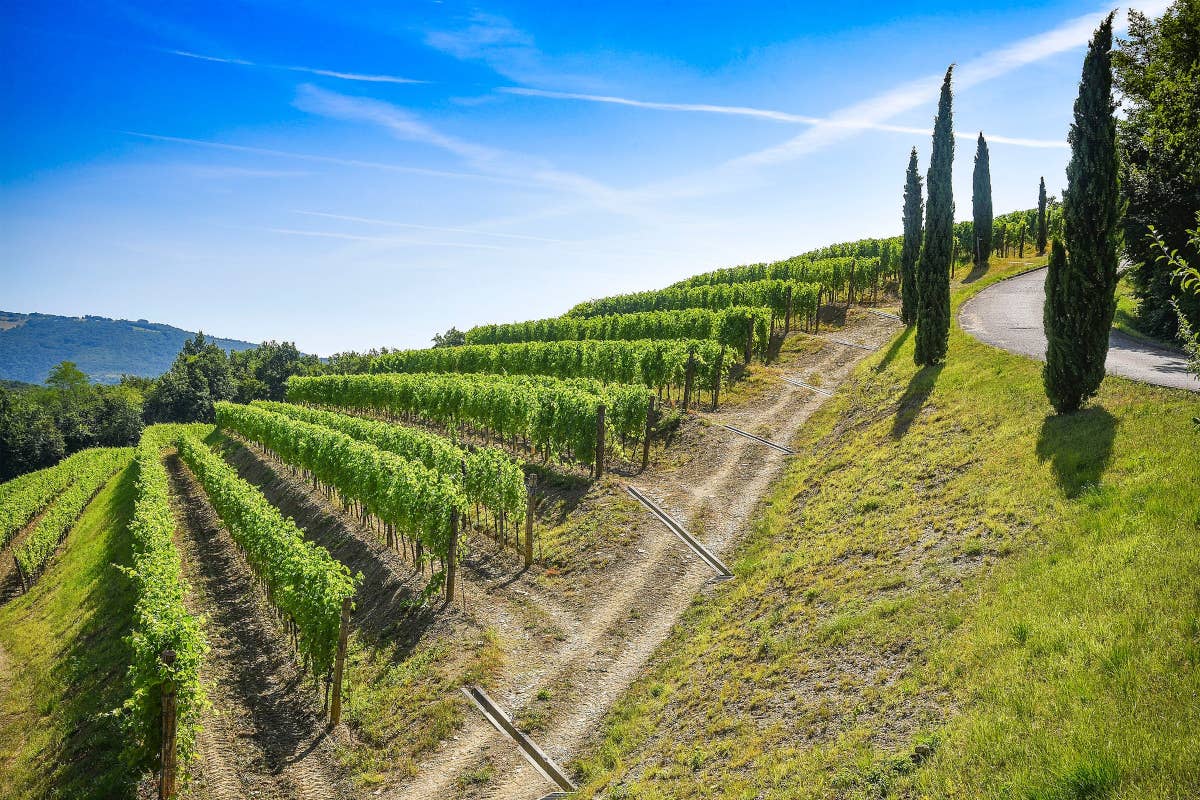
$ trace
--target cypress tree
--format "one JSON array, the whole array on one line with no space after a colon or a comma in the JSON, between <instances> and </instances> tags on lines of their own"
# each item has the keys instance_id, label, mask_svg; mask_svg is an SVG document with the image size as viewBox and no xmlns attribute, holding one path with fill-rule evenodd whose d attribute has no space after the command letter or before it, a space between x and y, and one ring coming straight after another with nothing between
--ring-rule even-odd
<instances>
[{"instance_id":1,"label":"cypress tree","mask_svg":"<svg viewBox=\"0 0 1200 800\"><path fill-rule=\"evenodd\" d=\"M1073 412L1098 390L1104 375L1110 329L1115 310L1120 207L1111 61L1113 13L1095 31L1085 59L1069 137L1072 152L1067 171L1068 180L1063 203L1063 234L1066 247L1055 242L1047 273L1044 323L1048 342L1044 381L1047 395L1058 414Z\"/></svg>"},{"instance_id":2,"label":"cypress tree","mask_svg":"<svg viewBox=\"0 0 1200 800\"><path fill-rule=\"evenodd\" d=\"M917 150L914 146L911 152L906 176L903 211L903 242L901 252L901 319L907 326L916 323L917 299L916 272L921 250L923 205L922 198L922 180L918 171L918 161Z\"/></svg>"},{"instance_id":3,"label":"cypress tree","mask_svg":"<svg viewBox=\"0 0 1200 800\"><path fill-rule=\"evenodd\" d=\"M949 278L953 231L954 208L952 182L952 171L954 144L953 135L951 81L953 65L947 70L941 90L933 134L931 158L927 181L928 196L923 247L917 273L918 299L916 340L914 354L915 363L922 366L935 364L945 359L948 346L950 322Z\"/></svg>"},{"instance_id":4,"label":"cypress tree","mask_svg":"<svg viewBox=\"0 0 1200 800\"><path fill-rule=\"evenodd\" d=\"M992 246L993 228L993 211L990 175L990 162L988 146L981 131L978 138L974 165L972 202L974 234L976 238L975 267L987 267Z\"/></svg>"},{"instance_id":5,"label":"cypress tree","mask_svg":"<svg viewBox=\"0 0 1200 800\"><path fill-rule=\"evenodd\" d=\"M1037 254L1040 256L1045 254L1047 245L1047 199L1044 176L1040 180L1037 213L1037 225L1036 234Z\"/></svg>"}]
</instances>

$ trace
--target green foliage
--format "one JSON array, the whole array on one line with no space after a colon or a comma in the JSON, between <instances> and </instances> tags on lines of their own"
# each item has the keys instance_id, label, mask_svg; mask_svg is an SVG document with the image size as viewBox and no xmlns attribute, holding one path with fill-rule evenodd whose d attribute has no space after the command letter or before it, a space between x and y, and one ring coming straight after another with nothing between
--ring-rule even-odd
<instances>
[{"instance_id":1,"label":"green foliage","mask_svg":"<svg viewBox=\"0 0 1200 800\"><path fill-rule=\"evenodd\" d=\"M923 211L922 188L922 180L919 174L917 148L913 147L911 152L906 175L902 220L903 224L903 241L901 254L900 279L901 301L901 319L907 325L915 324L918 302L917 266L920 258L923 234L922 215Z\"/></svg>"},{"instance_id":2,"label":"green foliage","mask_svg":"<svg viewBox=\"0 0 1200 800\"><path fill-rule=\"evenodd\" d=\"M223 429L265 446L285 462L307 471L319 481L338 490L343 497L361 502L369 513L420 540L431 555L444 558L450 550L452 513L464 511L466 501L461 484L414 461L410 461L334 430L275 413L262 408L221 402L216 407L218 425ZM326 667L332 651L326 651L325 627L315 632L316 666ZM264 499L260 505L256 498L252 504L269 507ZM227 525L241 524L227 519ZM336 620L332 630L336 637Z\"/></svg>"},{"instance_id":3,"label":"green foliage","mask_svg":"<svg viewBox=\"0 0 1200 800\"><path fill-rule=\"evenodd\" d=\"M695 276L674 284L671 288L688 288L779 280L816 284L827 293L842 293L851 290L857 293L872 287L890 274L890 267L882 263L883 240L865 240L861 243L851 243L842 247L862 247L846 254L817 257L807 254L767 264L755 264L721 269ZM781 314L785 309L769 302L764 304ZM810 311L807 306L796 310Z\"/></svg>"},{"instance_id":4,"label":"green foliage","mask_svg":"<svg viewBox=\"0 0 1200 800\"><path fill-rule=\"evenodd\" d=\"M71 463L70 482L45 511L21 546L13 553L26 585L32 584L40 575L50 559L86 506L114 474L128 465L134 452L128 448L95 449L88 459Z\"/></svg>"},{"instance_id":5,"label":"green foliage","mask_svg":"<svg viewBox=\"0 0 1200 800\"><path fill-rule=\"evenodd\" d=\"M586 464L595 462L597 408L604 403L606 428L623 442L638 443L643 435L650 396L645 387L619 384L606 384L584 379L560 379L528 376L418 373L297 377L289 380L289 401L347 408L389 415L416 415L449 427L470 424L506 438L523 437L539 452Z\"/></svg>"},{"instance_id":6,"label":"green foliage","mask_svg":"<svg viewBox=\"0 0 1200 800\"><path fill-rule=\"evenodd\" d=\"M161 746L161 688L166 681L173 682L176 694L177 722L177 752L184 767L196 754L195 746L201 715L207 703L201 680L201 664L208 647L198 619L189 613L183 601L187 590L179 554L173 542L175 519L170 503L168 476L161 460L161 448L165 443L159 429L149 428L136 451L136 500L129 528L132 541L132 565L124 570L133 583L136 599L132 628L126 640L132 655L127 678L129 694L124 706L127 715L128 749L134 761L144 770L154 769ZM168 650L175 655L170 666L161 657Z\"/></svg>"},{"instance_id":7,"label":"green foliage","mask_svg":"<svg viewBox=\"0 0 1200 800\"><path fill-rule=\"evenodd\" d=\"M286 381L290 376L318 368L319 360L315 357L300 353L294 343L267 341L252 349L229 352L230 369L237 387L236 397L241 403L257 399L281 400L285 397Z\"/></svg>"},{"instance_id":8,"label":"green foliage","mask_svg":"<svg viewBox=\"0 0 1200 800\"><path fill-rule=\"evenodd\" d=\"M23 475L0 486L0 547L5 547L13 537L70 484L79 476L88 473L94 461L106 451L90 449L79 452L51 467Z\"/></svg>"},{"instance_id":9,"label":"green foliage","mask_svg":"<svg viewBox=\"0 0 1200 800\"><path fill-rule=\"evenodd\" d=\"M499 449L484 447L467 452L446 438L418 429L292 404L256 401L253 406L334 430L410 461L415 461L463 486L466 500L519 522L525 517L527 497L523 469Z\"/></svg>"},{"instance_id":10,"label":"green foliage","mask_svg":"<svg viewBox=\"0 0 1200 800\"><path fill-rule=\"evenodd\" d=\"M204 333L198 333L194 338L187 341L170 369L160 377L146 397L146 418L153 422L213 422L213 403L234 398L237 388L226 353L214 342L205 338Z\"/></svg>"},{"instance_id":11,"label":"green foliage","mask_svg":"<svg viewBox=\"0 0 1200 800\"><path fill-rule=\"evenodd\" d=\"M1187 231L1200 211L1200 4L1192 0L1177 0L1156 19L1130 10L1128 36L1113 55L1116 84L1121 96L1122 116L1118 123L1122 168L1121 189L1128 204L1123 217L1124 249L1132 265L1131 276L1140 302L1138 328L1149 334L1169 341L1176 332L1175 302L1193 329L1200 327L1200 296L1181 289L1170 268L1157 259L1158 251L1145 235L1152 225L1170 250L1177 250L1195 264L1200 257L1200 245L1189 243Z\"/></svg>"},{"instance_id":12,"label":"green foliage","mask_svg":"<svg viewBox=\"0 0 1200 800\"><path fill-rule=\"evenodd\" d=\"M1047 246L1047 197L1044 176L1039 180L1039 190L1037 208L1036 242L1037 250L1037 254L1040 256L1045 254Z\"/></svg>"},{"instance_id":13,"label":"green foliage","mask_svg":"<svg viewBox=\"0 0 1200 800\"><path fill-rule=\"evenodd\" d=\"M466 338L463 332L453 326L444 333L435 334L432 340L434 348L455 347L466 343Z\"/></svg>"},{"instance_id":14,"label":"green foliage","mask_svg":"<svg viewBox=\"0 0 1200 800\"><path fill-rule=\"evenodd\" d=\"M298 649L306 665L315 676L325 676L332 669L340 628L341 607L345 599L353 596L361 576L352 578L347 567L336 560L324 548L305 540L303 533L291 519L285 519L255 487L240 478L235 470L193 435L185 433L178 440L179 454L195 475L222 521L254 572L265 585L270 601L289 617L298 632ZM219 408L244 409L249 407L221 403ZM223 415L223 425L233 415ZM311 442L296 442L301 447Z\"/></svg>"},{"instance_id":15,"label":"green foliage","mask_svg":"<svg viewBox=\"0 0 1200 800\"><path fill-rule=\"evenodd\" d=\"M987 143L981 131L977 143L973 174L973 191L972 198L973 220L973 230L977 241L974 252L976 267L986 267L992 249L993 227L993 209L990 173L990 159Z\"/></svg>"},{"instance_id":16,"label":"green foliage","mask_svg":"<svg viewBox=\"0 0 1200 800\"><path fill-rule=\"evenodd\" d=\"M542 341L672 339L716 339L732 345L721 337L728 318L763 318L762 330L766 331L771 311L761 308L737 306L717 311L700 308L664 311L637 312L584 318L567 316L522 322L479 326L466 332L465 343L471 345L512 343ZM765 337L755 341L756 350L766 349ZM744 343L744 337L736 342L741 347Z\"/></svg>"},{"instance_id":17,"label":"green foliage","mask_svg":"<svg viewBox=\"0 0 1200 800\"><path fill-rule=\"evenodd\" d=\"M914 351L915 362L919 365L931 365L944 361L947 351L950 322L949 277L954 225L954 207L952 181L952 168L954 152L951 83L953 65L947 70L942 87L934 128L931 161L927 180L928 196L923 248L917 274L918 298L916 343Z\"/></svg>"},{"instance_id":18,"label":"green foliage","mask_svg":"<svg viewBox=\"0 0 1200 800\"><path fill-rule=\"evenodd\" d=\"M1104 376L1109 336L1116 305L1119 204L1119 183L1111 67L1112 13L1095 32L1087 52L1069 136L1072 152L1067 172L1068 186L1064 196L1064 248L1057 240L1052 249L1046 280L1044 321L1048 344L1044 377L1047 396L1058 413L1071 413L1096 392Z\"/></svg>"},{"instance_id":19,"label":"green foliage","mask_svg":"<svg viewBox=\"0 0 1200 800\"><path fill-rule=\"evenodd\" d=\"M716 370L723 346L712 340L647 340L607 341L600 340L533 342L397 351L378 357L370 370L375 373L455 372L521 375L543 375L561 378L588 378L610 383L642 384L661 391L669 387L682 389L686 381L686 369L690 353L695 355L695 387L712 387L717 379ZM732 341L740 354L747 340L746 318L732 316L722 319L721 337ZM765 317L751 316L748 320L761 326L757 340L765 343L767 336ZM727 373L733 359L726 357L721 371Z\"/></svg>"},{"instance_id":20,"label":"green foliage","mask_svg":"<svg viewBox=\"0 0 1200 800\"><path fill-rule=\"evenodd\" d=\"M789 299L793 315L815 313L819 284L777 279L738 281L739 273L728 270L722 273L731 277L727 280L714 279L709 283L704 283L705 275L690 280L698 282L681 284L661 290L647 291L609 297L580 303L568 311L568 316L585 318L604 315L661 310L675 310L695 308L719 310L737 306L767 307L780 319L788 313ZM847 264L846 275L848 280L849 268ZM732 268L737 270L754 268Z\"/></svg>"}]
</instances>

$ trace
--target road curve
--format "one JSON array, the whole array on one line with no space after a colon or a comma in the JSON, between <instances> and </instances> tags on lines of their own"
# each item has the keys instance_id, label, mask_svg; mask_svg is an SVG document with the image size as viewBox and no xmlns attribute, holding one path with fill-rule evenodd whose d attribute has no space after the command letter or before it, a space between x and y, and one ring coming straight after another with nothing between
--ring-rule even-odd
<instances>
[{"instance_id":1,"label":"road curve","mask_svg":"<svg viewBox=\"0 0 1200 800\"><path fill-rule=\"evenodd\" d=\"M959 323L962 329L984 342L1008 351L1045 361L1046 341L1043 325L1044 284L1046 272L1044 268L1001 281L985 289L962 306L959 313ZM1144 343L1114 330L1110 335L1106 369L1108 373L1151 384L1200 392L1200 379L1187 371L1187 360L1183 354Z\"/></svg>"}]
</instances>

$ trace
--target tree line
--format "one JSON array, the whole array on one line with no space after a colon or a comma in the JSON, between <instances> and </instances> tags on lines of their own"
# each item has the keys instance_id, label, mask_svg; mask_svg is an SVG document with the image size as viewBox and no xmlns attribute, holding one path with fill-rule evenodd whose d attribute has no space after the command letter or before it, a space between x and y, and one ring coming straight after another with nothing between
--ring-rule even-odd
<instances>
[{"instance_id":1,"label":"tree line","mask_svg":"<svg viewBox=\"0 0 1200 800\"><path fill-rule=\"evenodd\" d=\"M1044 321L1048 341L1044 379L1047 396L1058 413L1074 412L1096 392L1104 375L1121 251L1127 256L1142 315L1152 330L1180 338L1191 352L1200 313L1200 286L1187 267L1199 243L1191 222L1200 227L1200 116L1193 101L1200 87L1200 3L1178 0L1158 21L1130 11L1130 38L1113 47L1113 11L1095 31L1085 57L1068 139L1071 152L1062 204L1047 196L1044 177L1039 183L1037 208L993 218L989 151L982 131L978 136L974 163L971 222L955 225L951 179L954 150L951 85L954 67L947 69L940 95L928 172L923 186L915 147L910 154L904 192L900 278L902 320L916 326L915 362L925 367L946 359L950 324L949 277L954 260L965 251L977 270L986 270L992 253L1022 255L1028 242L1043 256L1049 248ZM1119 93L1127 114L1117 119L1115 93Z\"/></svg>"}]
</instances>

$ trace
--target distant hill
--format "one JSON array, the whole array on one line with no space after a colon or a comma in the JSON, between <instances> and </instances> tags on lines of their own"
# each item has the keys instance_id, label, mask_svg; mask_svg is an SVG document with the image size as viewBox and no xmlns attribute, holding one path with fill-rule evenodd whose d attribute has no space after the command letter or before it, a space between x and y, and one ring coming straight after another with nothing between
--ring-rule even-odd
<instances>
[{"instance_id":1,"label":"distant hill","mask_svg":"<svg viewBox=\"0 0 1200 800\"><path fill-rule=\"evenodd\" d=\"M0 311L0 379L40 384L46 379L52 367L63 360L72 361L95 382L117 383L122 374L155 377L169 369L184 342L196 334L169 325L140 321L116 320L97 316L69 317L34 313L26 314ZM213 338L214 343L228 350L242 350L256 347L253 343L236 340Z\"/></svg>"}]
</instances>

